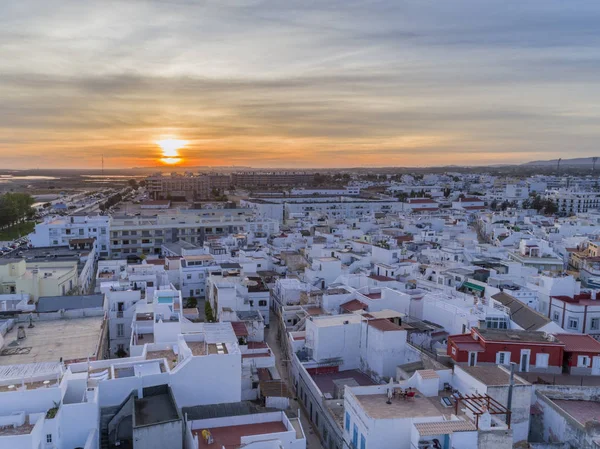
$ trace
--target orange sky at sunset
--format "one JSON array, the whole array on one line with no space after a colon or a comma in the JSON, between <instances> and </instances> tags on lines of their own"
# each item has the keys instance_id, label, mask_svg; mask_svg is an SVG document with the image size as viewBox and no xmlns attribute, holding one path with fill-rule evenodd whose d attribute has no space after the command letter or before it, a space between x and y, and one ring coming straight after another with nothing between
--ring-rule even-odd
<instances>
[{"instance_id":1,"label":"orange sky at sunset","mask_svg":"<svg viewBox=\"0 0 600 449\"><path fill-rule=\"evenodd\" d=\"M376 2L239 0L201 1L110 0L108 8L105 2L24 0L17 2L0 2L0 168L100 168L102 155L106 168L194 166L249 166L261 168L470 165L514 163L553 158L596 156L600 134L600 88L597 81L600 64L600 2L547 0L542 8L534 2L518 2L467 0L434 3L380 0ZM185 141L175 156L166 156L157 142L167 138Z\"/></svg>"}]
</instances>

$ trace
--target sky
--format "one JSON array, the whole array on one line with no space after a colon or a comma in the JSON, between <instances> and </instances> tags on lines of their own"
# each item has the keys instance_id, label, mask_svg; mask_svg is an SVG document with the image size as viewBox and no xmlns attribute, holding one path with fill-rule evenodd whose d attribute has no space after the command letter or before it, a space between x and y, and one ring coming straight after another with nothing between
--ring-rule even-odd
<instances>
[{"instance_id":1,"label":"sky","mask_svg":"<svg viewBox=\"0 0 600 449\"><path fill-rule=\"evenodd\" d=\"M314 0L21 0L0 2L0 168L100 168L102 154L106 168L160 167L162 152L156 141L175 138L187 143L177 151L182 166L241 166L289 168L330 167L480 165L600 155L600 2L573 0L396 0L390 1Z\"/></svg>"}]
</instances>

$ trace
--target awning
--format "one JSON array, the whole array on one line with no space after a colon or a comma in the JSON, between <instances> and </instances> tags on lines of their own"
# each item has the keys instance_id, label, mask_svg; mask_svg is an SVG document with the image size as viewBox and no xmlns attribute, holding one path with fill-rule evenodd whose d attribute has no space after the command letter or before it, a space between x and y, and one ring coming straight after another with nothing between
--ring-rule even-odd
<instances>
[{"instance_id":1,"label":"awning","mask_svg":"<svg viewBox=\"0 0 600 449\"><path fill-rule=\"evenodd\" d=\"M463 287L473 290L483 292L485 289L485 287L475 284L468 282L464 282L463 285Z\"/></svg>"}]
</instances>

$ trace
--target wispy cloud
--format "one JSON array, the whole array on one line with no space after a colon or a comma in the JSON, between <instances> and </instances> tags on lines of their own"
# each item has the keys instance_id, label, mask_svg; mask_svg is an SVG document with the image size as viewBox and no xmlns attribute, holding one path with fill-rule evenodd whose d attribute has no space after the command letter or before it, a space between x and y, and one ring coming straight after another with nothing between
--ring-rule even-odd
<instances>
[{"instance_id":1,"label":"wispy cloud","mask_svg":"<svg viewBox=\"0 0 600 449\"><path fill-rule=\"evenodd\" d=\"M190 141L184 154L189 164L276 166L397 165L472 164L524 161L565 154L580 156L597 154L600 85L597 74L600 67L600 3L584 1L533 0L529 2L458 0L454 2L404 1L262 1L108 0L101 2L74 0L23 0L0 3L0 163L23 168L41 163L55 167L94 164L103 153L112 166L154 164L159 153L154 141L165 134Z\"/></svg>"}]
</instances>

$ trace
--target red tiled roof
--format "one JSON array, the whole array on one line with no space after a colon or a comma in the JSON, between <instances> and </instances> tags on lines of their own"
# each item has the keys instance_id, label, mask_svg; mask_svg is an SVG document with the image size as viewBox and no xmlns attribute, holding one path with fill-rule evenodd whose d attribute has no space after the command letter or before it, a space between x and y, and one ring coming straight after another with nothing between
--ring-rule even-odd
<instances>
[{"instance_id":1,"label":"red tiled roof","mask_svg":"<svg viewBox=\"0 0 600 449\"><path fill-rule=\"evenodd\" d=\"M249 334L246 326L244 322L231 322L232 327L236 336L237 337L248 336Z\"/></svg>"},{"instance_id":2,"label":"red tiled roof","mask_svg":"<svg viewBox=\"0 0 600 449\"><path fill-rule=\"evenodd\" d=\"M360 301L356 299L347 302L343 304L340 305L341 309L346 310L344 311L352 312L360 310L367 310L368 306Z\"/></svg>"},{"instance_id":3,"label":"red tiled roof","mask_svg":"<svg viewBox=\"0 0 600 449\"><path fill-rule=\"evenodd\" d=\"M415 212L419 212L434 211L438 209L437 207L431 207L427 208L414 208L410 211Z\"/></svg>"},{"instance_id":4,"label":"red tiled roof","mask_svg":"<svg viewBox=\"0 0 600 449\"><path fill-rule=\"evenodd\" d=\"M385 318L378 319L372 319L368 321L368 324L383 332L390 331L398 331L403 330L401 327Z\"/></svg>"},{"instance_id":5,"label":"red tiled roof","mask_svg":"<svg viewBox=\"0 0 600 449\"><path fill-rule=\"evenodd\" d=\"M461 202L479 202L484 201L476 197L466 197L459 200Z\"/></svg>"},{"instance_id":6,"label":"red tiled roof","mask_svg":"<svg viewBox=\"0 0 600 449\"><path fill-rule=\"evenodd\" d=\"M264 342L248 342L248 349L255 349L266 348L269 346Z\"/></svg>"},{"instance_id":7,"label":"red tiled roof","mask_svg":"<svg viewBox=\"0 0 600 449\"><path fill-rule=\"evenodd\" d=\"M468 210L478 210L483 209L486 207L484 206L463 206L463 209Z\"/></svg>"},{"instance_id":8,"label":"red tiled roof","mask_svg":"<svg viewBox=\"0 0 600 449\"><path fill-rule=\"evenodd\" d=\"M398 243L403 242L408 242L413 241L413 236L411 235L401 235L403 236L399 236L395 237L395 239Z\"/></svg>"},{"instance_id":9,"label":"red tiled roof","mask_svg":"<svg viewBox=\"0 0 600 449\"><path fill-rule=\"evenodd\" d=\"M600 354L600 343L589 335L579 334L556 334L556 338L561 342L565 344L565 352L579 352L596 353Z\"/></svg>"},{"instance_id":10,"label":"red tiled roof","mask_svg":"<svg viewBox=\"0 0 600 449\"><path fill-rule=\"evenodd\" d=\"M591 300L593 301L590 293L581 293L583 294L578 294L571 297L563 295L553 296L551 298L560 300L561 301L569 303L578 303L582 301ZM597 303L600 305L600 302Z\"/></svg>"}]
</instances>

